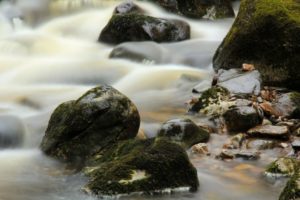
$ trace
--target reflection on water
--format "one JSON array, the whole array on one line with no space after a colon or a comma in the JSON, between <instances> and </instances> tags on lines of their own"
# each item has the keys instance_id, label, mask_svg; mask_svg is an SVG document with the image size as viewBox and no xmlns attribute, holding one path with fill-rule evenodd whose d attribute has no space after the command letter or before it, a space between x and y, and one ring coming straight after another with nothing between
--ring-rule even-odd
<instances>
[{"instance_id":1,"label":"reflection on water","mask_svg":"<svg viewBox=\"0 0 300 200\"><path fill-rule=\"evenodd\" d=\"M69 176L62 174L63 166L42 155L38 148L50 115L54 108L61 102L76 98L90 88L98 84L106 83L114 86L133 100L139 109L142 117L142 128L147 136L154 137L162 121L184 115L186 109L184 102L190 98L192 88L203 81L210 82L212 72L210 60L215 49L227 32L234 19L219 20L215 22L183 19L188 21L192 28L192 40L175 44L163 44L169 50L182 49L180 54L186 56L197 63L194 67L189 66L178 55L166 51L164 55L171 64L136 63L120 59L114 60L107 59L113 47L95 42L101 30L110 18L114 7L119 1L105 0L13 0L0 2L0 116L13 116L22 125L11 128L11 124L0 121L0 130L6 130L10 134L21 134L22 142L14 144L14 149L0 150L0 200L7 200L91 200L95 197L86 196L80 192L80 187L85 181L81 176ZM135 195L122 198L127 199L152 199L166 200L170 199L227 200L237 199L254 200L274 200L278 195L280 184L275 186L266 182L261 176L262 168L267 161L248 163L233 162L229 163L218 161L212 156L208 158L192 157L192 161L197 168L201 185L198 193L179 193L154 197ZM166 12L152 4L144 2L138 3L153 16L179 18L181 17ZM216 137L211 144L211 148L217 151L226 139L225 135ZM0 133L0 137L8 137L4 133ZM198 52L193 54L189 52Z\"/></svg>"}]
</instances>

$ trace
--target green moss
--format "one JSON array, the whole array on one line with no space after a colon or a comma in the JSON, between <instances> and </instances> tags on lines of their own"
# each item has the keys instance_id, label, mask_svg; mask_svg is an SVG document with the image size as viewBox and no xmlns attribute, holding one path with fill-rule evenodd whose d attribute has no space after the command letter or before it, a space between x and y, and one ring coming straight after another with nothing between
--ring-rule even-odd
<instances>
[{"instance_id":1,"label":"green moss","mask_svg":"<svg viewBox=\"0 0 300 200\"><path fill-rule=\"evenodd\" d=\"M299 198L300 196L299 180L300 176L298 171L297 173L295 173L287 183L284 189L280 195L279 200L294 200Z\"/></svg>"},{"instance_id":2,"label":"green moss","mask_svg":"<svg viewBox=\"0 0 300 200\"><path fill-rule=\"evenodd\" d=\"M131 140L125 141L111 147L108 151L104 152L100 159L92 159L90 163L95 169L87 168L85 171L86 175L90 177L90 181L85 188L86 191L91 191L93 194L102 195L127 194L133 192L149 192L157 190L161 190L166 188L189 187L193 190L197 190L198 184L197 173L195 169L189 161L185 151L179 146L164 139L150 139L146 140ZM133 179L132 175L138 171L145 173L145 175L137 179Z\"/></svg>"},{"instance_id":3,"label":"green moss","mask_svg":"<svg viewBox=\"0 0 300 200\"><path fill-rule=\"evenodd\" d=\"M291 176L292 175L297 171L299 163L298 161L292 158L288 158L285 157L281 158L280 158L273 162L268 166L267 165L266 171L267 173L278 174L287 175Z\"/></svg>"},{"instance_id":4,"label":"green moss","mask_svg":"<svg viewBox=\"0 0 300 200\"><path fill-rule=\"evenodd\" d=\"M226 69L235 68L240 68L243 63L253 63L262 75L264 84L276 86L287 87L294 89L300 89L300 74L298 64L300 61L300 3L296 0L242 0L239 13L231 29L214 55L213 64L216 70L222 68Z\"/></svg>"},{"instance_id":5,"label":"green moss","mask_svg":"<svg viewBox=\"0 0 300 200\"><path fill-rule=\"evenodd\" d=\"M219 101L228 100L229 98L230 92L225 88L218 86L214 86L209 89L203 92L198 100L198 102L194 104L191 110L197 112L207 107L212 104L218 104L221 102Z\"/></svg>"}]
</instances>

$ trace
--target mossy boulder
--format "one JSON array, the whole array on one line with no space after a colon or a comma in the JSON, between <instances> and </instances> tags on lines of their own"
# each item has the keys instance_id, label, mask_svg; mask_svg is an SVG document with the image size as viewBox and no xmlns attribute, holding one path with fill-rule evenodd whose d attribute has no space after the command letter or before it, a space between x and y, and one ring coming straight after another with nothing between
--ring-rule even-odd
<instances>
[{"instance_id":1,"label":"mossy boulder","mask_svg":"<svg viewBox=\"0 0 300 200\"><path fill-rule=\"evenodd\" d=\"M224 113L223 117L227 128L229 132L241 132L245 131L262 123L263 119L262 113L257 109L251 106L232 106Z\"/></svg>"},{"instance_id":2,"label":"mossy boulder","mask_svg":"<svg viewBox=\"0 0 300 200\"><path fill-rule=\"evenodd\" d=\"M185 40L190 38L190 26L186 22L179 20L164 19L138 14L132 13L134 14L121 14L113 15L108 24L104 28L101 33L98 40L99 41L111 44L119 44L123 42L134 41L144 41L167 42L173 42Z\"/></svg>"},{"instance_id":3,"label":"mossy boulder","mask_svg":"<svg viewBox=\"0 0 300 200\"><path fill-rule=\"evenodd\" d=\"M265 173L277 176L277 175L286 176L292 176L297 170L299 166L299 161L295 160L297 159L287 157L283 157L278 159L273 162L268 166L267 167Z\"/></svg>"},{"instance_id":4,"label":"mossy boulder","mask_svg":"<svg viewBox=\"0 0 300 200\"><path fill-rule=\"evenodd\" d=\"M189 148L196 144L206 142L210 139L209 138L210 134L204 129L197 126L194 122L189 119L173 119L175 120L170 120L164 123L161 128L158 132L158 137L164 137L179 144L183 147L185 148Z\"/></svg>"},{"instance_id":5,"label":"mossy boulder","mask_svg":"<svg viewBox=\"0 0 300 200\"><path fill-rule=\"evenodd\" d=\"M213 59L213 66L215 70L222 69L240 68L244 62L254 64L255 68L261 73L263 82L268 85L285 87L300 90L300 70L299 66L300 60L300 2L296 0L242 0L239 13L231 29L216 52Z\"/></svg>"},{"instance_id":6,"label":"mossy boulder","mask_svg":"<svg viewBox=\"0 0 300 200\"><path fill-rule=\"evenodd\" d=\"M191 112L197 112L202 111L205 113L209 112L209 108L207 107L213 106L211 107L218 106L216 107L221 106L221 102L224 101L228 101L230 96L230 92L225 88L218 86L214 86L204 91L201 95L198 100L190 109Z\"/></svg>"},{"instance_id":7,"label":"mossy boulder","mask_svg":"<svg viewBox=\"0 0 300 200\"><path fill-rule=\"evenodd\" d=\"M94 159L91 159L88 167L83 170L85 175L91 178L90 179L84 189L86 192L97 195L107 195L128 194L134 192L150 193L156 191L161 191L165 189L173 189L181 187L186 187L193 191L197 190L199 185L196 170L190 162L186 153L183 148L176 144L161 138L156 139L138 140L130 140L118 143L111 147L102 154L97 154Z\"/></svg>"},{"instance_id":8,"label":"mossy boulder","mask_svg":"<svg viewBox=\"0 0 300 200\"><path fill-rule=\"evenodd\" d=\"M105 85L101 85L86 92L83 96L76 100L66 102L58 106L52 114L44 137L40 147L45 154L66 162L78 164L84 164L84 161L94 153L111 145L119 141L134 138L137 134L140 123L140 118L136 107L127 97L112 87Z\"/></svg>"}]
</instances>

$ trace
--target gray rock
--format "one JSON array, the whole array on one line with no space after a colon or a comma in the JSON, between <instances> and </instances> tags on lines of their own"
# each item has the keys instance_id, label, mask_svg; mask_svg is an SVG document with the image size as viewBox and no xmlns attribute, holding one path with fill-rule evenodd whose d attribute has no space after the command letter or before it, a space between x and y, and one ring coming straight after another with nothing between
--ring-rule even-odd
<instances>
[{"instance_id":1,"label":"gray rock","mask_svg":"<svg viewBox=\"0 0 300 200\"><path fill-rule=\"evenodd\" d=\"M251 106L233 106L226 112L223 115L228 131L233 132L241 132L245 131L262 123L263 118L261 114L258 110Z\"/></svg>"},{"instance_id":2,"label":"gray rock","mask_svg":"<svg viewBox=\"0 0 300 200\"><path fill-rule=\"evenodd\" d=\"M197 126L194 122L189 119L173 119L175 120L171 120L164 123L161 128L158 132L158 136L156 137L165 137L175 142L180 144L185 148L189 148L198 143L200 143L207 142L209 138L210 134L204 129Z\"/></svg>"},{"instance_id":3,"label":"gray rock","mask_svg":"<svg viewBox=\"0 0 300 200\"><path fill-rule=\"evenodd\" d=\"M260 74L257 70L246 72L244 72L240 69L231 69L229 70L219 70L219 75L217 85L221 86L227 89L232 93L237 94L252 94L259 95L261 88L261 78Z\"/></svg>"},{"instance_id":4,"label":"gray rock","mask_svg":"<svg viewBox=\"0 0 300 200\"><path fill-rule=\"evenodd\" d=\"M249 137L267 138L282 139L288 139L289 135L289 130L287 126L280 126L266 125L262 125L253 128L249 130L248 131L247 133Z\"/></svg>"}]
</instances>

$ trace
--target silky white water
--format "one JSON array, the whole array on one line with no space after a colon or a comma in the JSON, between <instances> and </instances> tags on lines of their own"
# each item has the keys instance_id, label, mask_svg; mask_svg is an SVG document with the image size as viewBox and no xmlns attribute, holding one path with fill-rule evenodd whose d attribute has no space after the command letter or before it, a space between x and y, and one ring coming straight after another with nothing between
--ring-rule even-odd
<instances>
[{"instance_id":1,"label":"silky white water","mask_svg":"<svg viewBox=\"0 0 300 200\"><path fill-rule=\"evenodd\" d=\"M62 165L46 157L39 151L38 147L45 131L49 117L56 106L65 101L77 98L89 89L99 84L107 84L112 85L130 98L137 106L142 117L141 127L147 136L154 136L155 132L164 121L179 116L183 116L186 112L185 102L192 97L192 88L199 83L209 83L213 74L211 63L207 62L212 59L213 53L224 37L233 23L233 19L229 19L213 21L201 20L191 20L168 13L155 5L143 2L138 2L149 14L158 17L183 19L189 22L192 32L192 40L167 46L177 53L167 52L162 56L167 56L171 63L158 65L150 62L138 63L120 59L109 59L108 56L113 47L97 42L98 35L110 18L114 7L121 1L97 0L58 0L54 1L40 0L1 1L0 8L0 124L0 134L8 133L16 136L20 143L14 148L0 149L0 200L88 200L96 198L82 194L79 187L85 183L84 177L67 175L63 171ZM255 200L273 200L277 198L280 186L268 183L261 178L262 164L268 162L243 164L238 161L227 163L209 158L202 159L193 157L192 160L198 170L200 185L199 191L195 193L179 193L154 197L134 195L126 199L163 199L228 200L236 199ZM177 55L185 54L188 50L192 52L199 52L199 66L193 67L187 64L177 63L178 59ZM216 150L221 147L221 143L225 138L217 137L213 139Z\"/></svg>"}]
</instances>

